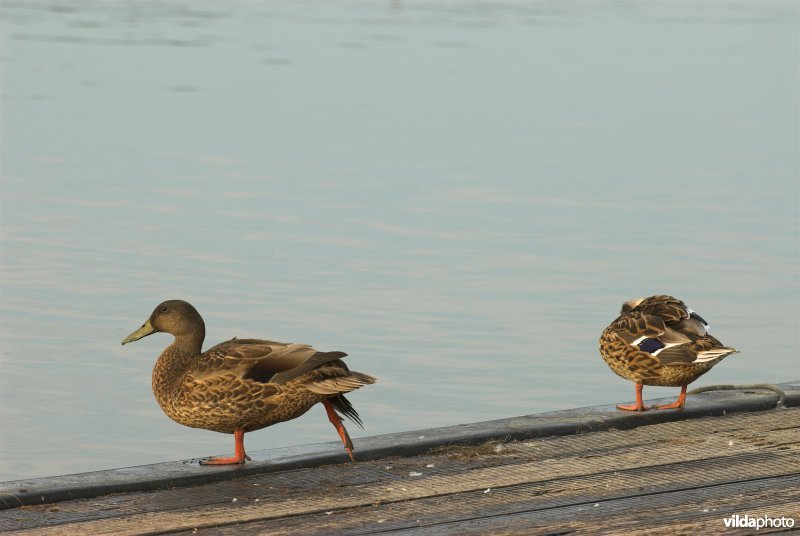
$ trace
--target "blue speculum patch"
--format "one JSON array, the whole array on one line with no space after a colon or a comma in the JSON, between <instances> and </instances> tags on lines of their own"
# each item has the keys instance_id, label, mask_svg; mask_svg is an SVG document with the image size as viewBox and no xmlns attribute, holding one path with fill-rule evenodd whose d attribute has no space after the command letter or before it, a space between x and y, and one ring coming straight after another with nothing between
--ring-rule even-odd
<instances>
[{"instance_id":1,"label":"blue speculum patch","mask_svg":"<svg viewBox=\"0 0 800 536\"><path fill-rule=\"evenodd\" d=\"M645 339L638 344L639 348L643 351L651 354L665 347L666 346L656 339Z\"/></svg>"}]
</instances>

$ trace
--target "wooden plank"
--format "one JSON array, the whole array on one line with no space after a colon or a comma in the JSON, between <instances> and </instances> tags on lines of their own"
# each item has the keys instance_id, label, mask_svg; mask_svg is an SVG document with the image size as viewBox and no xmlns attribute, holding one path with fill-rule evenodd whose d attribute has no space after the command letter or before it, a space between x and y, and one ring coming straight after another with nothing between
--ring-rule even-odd
<instances>
[{"instance_id":1,"label":"wooden plank","mask_svg":"<svg viewBox=\"0 0 800 536\"><path fill-rule=\"evenodd\" d=\"M500 488L493 488L487 493L483 490L431 497L397 503L373 505L342 511L333 511L329 516L325 513L216 527L216 534L261 533L279 530L283 534L302 534L316 530L327 533L353 534L399 530L419 525L460 523L469 518L493 518L522 513L544 512L578 506L588 508L603 502L672 492L692 486L701 486L705 488L738 482L740 478L763 480L775 476L782 477L789 463L798 461L798 456L780 454L767 463L752 454L734 459L717 459L671 465L668 471L662 466L524 484ZM795 477L800 476L800 467L795 466ZM741 473L740 468L747 467L752 470Z\"/></svg>"},{"instance_id":2,"label":"wooden plank","mask_svg":"<svg viewBox=\"0 0 800 536\"><path fill-rule=\"evenodd\" d=\"M500 453L478 449L455 449L450 456L403 458L378 462L325 466L319 468L263 475L197 487L198 493L178 488L154 494L150 492L114 495L89 501L72 501L59 503L57 513L50 517L87 514L107 517L154 510L167 503L172 509L183 505L224 504L235 498L244 499L260 497L266 490L286 496L293 494L305 495L330 484L339 489L363 483L406 478L410 471L423 471L427 476L454 474L477 468L575 456L586 458L612 455L616 451L640 446L646 448L657 442L697 450L727 449L727 442L761 445L763 437L772 430L791 429L800 425L800 409L723 418L712 418L651 426L630 430L557 437L504 445ZM28 512L49 512L53 507L31 507ZM8 513L0 511L0 528L8 528L1 524ZM437 460L433 469L423 467ZM717 438L716 443L710 443L707 438ZM393 469L385 471L386 464L391 464Z\"/></svg>"},{"instance_id":3,"label":"wooden plank","mask_svg":"<svg viewBox=\"0 0 800 536\"><path fill-rule=\"evenodd\" d=\"M718 459L717 464L736 464L761 472L777 459L782 467L797 460L797 427L800 422L800 409L655 425L622 432L607 432L529 441L512 445L499 455L479 457L470 463L451 460L453 453L401 460L304 470L254 477L226 483L228 487L220 493L220 484L163 492L140 493L132 500L113 497L61 504L68 507L45 519L42 511L27 510L40 514L40 519L11 519L1 515L3 531L52 523L51 533L140 533L145 530L189 530L204 526L221 528L227 524L258 523L290 517L323 515L327 512L371 507L376 502L388 503L397 509L404 502L455 496L462 493L481 493L487 487L497 488L529 485L557 479L581 477L651 467ZM424 476L413 479L405 471L410 468L420 469ZM428 460L441 469L423 469L420 463ZM619 483L609 480L601 485L615 486ZM172 495L173 501L164 501L165 494ZM731 459L749 455L753 458ZM724 451L725 456L713 456Z\"/></svg>"},{"instance_id":4,"label":"wooden plank","mask_svg":"<svg viewBox=\"0 0 800 536\"><path fill-rule=\"evenodd\" d=\"M468 535L500 532L533 534L542 533L576 532L590 534L611 534L640 532L642 528L689 524L701 524L707 532L722 532L724 528L723 518L731 515L767 511L773 516L788 516L800 519L800 476L732 483L703 489L684 490L583 504L543 511L539 510L503 516L481 517L445 524L423 524L390 532L394 534L416 534L424 530L424 534L453 534ZM366 532L352 532L349 534L363 534Z\"/></svg>"},{"instance_id":5,"label":"wooden plank","mask_svg":"<svg viewBox=\"0 0 800 536\"><path fill-rule=\"evenodd\" d=\"M323 475L321 479L323 482L319 482L317 478L303 478L302 475L295 473L287 476L290 480L291 487L297 487L302 490L308 487L318 486L326 480L333 478L340 484L343 476L347 477L347 473L352 474L353 468L355 466L341 466L347 468L345 475L342 475L340 471L335 471L339 474L334 477L329 475L327 478ZM751 422L747 427L748 432L754 433L758 433L758 428ZM232 489L228 491L235 492L233 493L244 491L242 488L236 489L236 484L234 484ZM89 506L90 509L94 510L101 504L93 502ZM184 495L186 490L179 490L175 493L179 496ZM210 487L209 489L203 492L209 491L209 495L214 495L213 491L214 487ZM300 485L305 480L309 481L310 486L304 486ZM223 499L226 503L230 501L230 495L229 495ZM217 496L216 501L220 503L220 499ZM590 436L587 436L588 439L594 439ZM314 470L310 474L314 475ZM163 501L159 500L158 502L162 503ZM539 448L535 450L542 450Z\"/></svg>"},{"instance_id":6,"label":"wooden plank","mask_svg":"<svg viewBox=\"0 0 800 536\"><path fill-rule=\"evenodd\" d=\"M723 521L725 515L719 517L711 516L699 519L688 519L666 523L657 523L651 528L640 526L620 530L618 526L615 532L608 531L607 533L614 533L624 535L634 534L641 535L680 534L716 533L723 531L727 534L753 534L753 528L726 528ZM800 521L800 502L796 500L780 504L754 508L748 504L743 511L752 516L759 517L768 516L772 518L791 517L795 522L795 532ZM782 532L786 532L786 528L761 528L757 534L764 534ZM731 512L731 514L741 512Z\"/></svg>"},{"instance_id":7,"label":"wooden plank","mask_svg":"<svg viewBox=\"0 0 800 536\"><path fill-rule=\"evenodd\" d=\"M419 456L436 447L449 444L478 445L490 439L523 440L616 429L627 429L674 421L683 421L709 416L723 416L738 412L756 412L774 409L776 394L763 391L746 390L711 392L689 397L684 409L638 414L618 411L614 406L600 406L558 411L499 420L360 438L357 442L357 458L362 461L382 459L393 456ZM82 498L91 498L109 494L171 489L177 486L194 486L263 474L342 463L346 459L340 444L335 442L250 452L253 462L243 466L199 467L196 459L64 476L6 482L0 482L0 510L27 505L38 505ZM780 384L785 396L785 404L790 407L800 407L800 381Z\"/></svg>"}]
</instances>

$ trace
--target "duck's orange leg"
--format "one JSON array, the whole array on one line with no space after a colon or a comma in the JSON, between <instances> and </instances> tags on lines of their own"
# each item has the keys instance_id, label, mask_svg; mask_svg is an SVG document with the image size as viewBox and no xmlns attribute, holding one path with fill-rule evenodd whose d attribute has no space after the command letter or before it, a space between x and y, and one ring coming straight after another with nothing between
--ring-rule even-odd
<instances>
[{"instance_id":1,"label":"duck's orange leg","mask_svg":"<svg viewBox=\"0 0 800 536\"><path fill-rule=\"evenodd\" d=\"M684 407L685 403L687 388L685 384L681 389L680 395L676 401L670 404L660 405L653 405L651 409L658 409L662 410L667 409L681 409Z\"/></svg>"},{"instance_id":2,"label":"duck's orange leg","mask_svg":"<svg viewBox=\"0 0 800 536\"><path fill-rule=\"evenodd\" d=\"M643 385L640 383L636 383L636 403L631 405L616 405L617 409L621 410L632 411L645 411L651 408L644 405L642 399L642 393Z\"/></svg>"},{"instance_id":3,"label":"duck's orange leg","mask_svg":"<svg viewBox=\"0 0 800 536\"><path fill-rule=\"evenodd\" d=\"M245 452L243 441L245 431L242 429L238 429L234 431L235 447L235 453L233 457L214 457L200 461L200 465L219 465L240 464L244 464L246 460L252 460Z\"/></svg>"},{"instance_id":4,"label":"duck's orange leg","mask_svg":"<svg viewBox=\"0 0 800 536\"><path fill-rule=\"evenodd\" d=\"M341 420L329 400L324 400L323 404L325 408L330 422L334 425L351 460L354 461L353 452L354 447L352 441Z\"/></svg>"}]
</instances>

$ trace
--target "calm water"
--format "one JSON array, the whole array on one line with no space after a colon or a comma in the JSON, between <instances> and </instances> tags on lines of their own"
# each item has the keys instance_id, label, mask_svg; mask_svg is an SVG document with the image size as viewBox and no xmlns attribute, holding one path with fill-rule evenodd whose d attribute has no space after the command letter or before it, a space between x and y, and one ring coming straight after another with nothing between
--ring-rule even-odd
<instances>
[{"instance_id":1,"label":"calm water","mask_svg":"<svg viewBox=\"0 0 800 536\"><path fill-rule=\"evenodd\" d=\"M231 437L175 425L160 412L150 391L150 370L169 336L159 334L122 348L119 343L165 298L186 298L206 317L209 345L237 335L310 343L321 349L348 351L350 367L380 377L380 383L352 394L368 431L349 427L354 437L632 399L633 386L613 375L598 356L595 340L626 298L665 292L680 296L710 321L718 338L742 351L703 378L700 384L798 379L798 14L795 2L319 2L3 2L2 40L2 172L0 480L69 473L231 452ZM249 450L338 440L320 407L298 420L247 435ZM648 388L647 396L670 396L678 389Z\"/></svg>"}]
</instances>

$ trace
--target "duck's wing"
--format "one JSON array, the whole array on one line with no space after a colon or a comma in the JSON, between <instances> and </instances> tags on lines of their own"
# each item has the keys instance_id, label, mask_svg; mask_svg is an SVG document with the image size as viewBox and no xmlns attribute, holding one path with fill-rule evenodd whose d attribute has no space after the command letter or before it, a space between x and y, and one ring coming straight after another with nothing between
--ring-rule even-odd
<instances>
[{"instance_id":1,"label":"duck's wing","mask_svg":"<svg viewBox=\"0 0 800 536\"><path fill-rule=\"evenodd\" d=\"M660 316L643 311L635 311L622 315L607 328L628 344L650 353L654 353L661 348L668 346L687 343L693 341L690 337L677 330Z\"/></svg>"},{"instance_id":2,"label":"duck's wing","mask_svg":"<svg viewBox=\"0 0 800 536\"><path fill-rule=\"evenodd\" d=\"M642 306L618 318L610 327L618 336L635 349L646 353L659 361L661 365L685 365L713 360L720 356L720 348L725 356L732 352L707 333L707 325L701 317L686 307L683 303L673 298Z\"/></svg>"},{"instance_id":3,"label":"duck's wing","mask_svg":"<svg viewBox=\"0 0 800 536\"><path fill-rule=\"evenodd\" d=\"M665 363L660 355L666 350L692 342L691 338L669 326L661 317L637 309L620 316L606 328L601 339L601 350L608 359L613 359L641 380L652 379L660 377L660 368ZM683 354L675 354L672 359L680 359Z\"/></svg>"},{"instance_id":4,"label":"duck's wing","mask_svg":"<svg viewBox=\"0 0 800 536\"><path fill-rule=\"evenodd\" d=\"M708 324L700 315L688 308L684 302L671 296L662 295L648 298L642 301L634 311L640 315L653 316L660 318L669 329L681 334L693 342L698 338L706 335L708 331Z\"/></svg>"},{"instance_id":5,"label":"duck's wing","mask_svg":"<svg viewBox=\"0 0 800 536\"><path fill-rule=\"evenodd\" d=\"M626 364L631 371L638 374L643 370L655 371L662 365L686 365L716 361L736 351L732 348L728 348L708 333L708 324L702 317L690 309L679 299L666 295L658 295L643 299L636 305L622 314L609 326L601 339L601 346L604 346L606 355L615 354L617 360Z\"/></svg>"},{"instance_id":6,"label":"duck's wing","mask_svg":"<svg viewBox=\"0 0 800 536\"><path fill-rule=\"evenodd\" d=\"M705 363L718 361L727 356L737 352L734 348L726 347L718 340L709 334L696 339L694 342L687 344L666 348L658 353L658 358L663 365L685 365L697 363Z\"/></svg>"},{"instance_id":7,"label":"duck's wing","mask_svg":"<svg viewBox=\"0 0 800 536\"><path fill-rule=\"evenodd\" d=\"M285 343L255 339L233 339L217 345L203 353L189 372L197 380L208 376L231 375L244 380L251 380L262 383L285 383L301 375L346 356L345 352L320 352L307 344Z\"/></svg>"}]
</instances>

